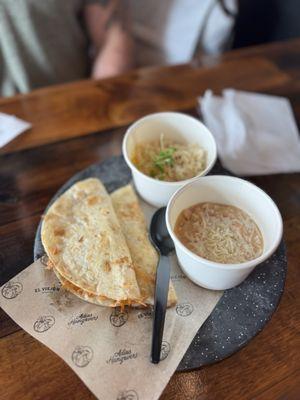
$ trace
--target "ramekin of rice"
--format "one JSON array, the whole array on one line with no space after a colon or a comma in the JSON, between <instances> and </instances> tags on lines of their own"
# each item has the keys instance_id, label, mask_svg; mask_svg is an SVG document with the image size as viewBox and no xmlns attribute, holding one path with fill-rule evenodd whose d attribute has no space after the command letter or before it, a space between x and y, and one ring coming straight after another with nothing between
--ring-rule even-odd
<instances>
[{"instance_id":1,"label":"ramekin of rice","mask_svg":"<svg viewBox=\"0 0 300 400\"><path fill-rule=\"evenodd\" d=\"M122 148L124 158L132 173L135 186L141 197L150 204L158 207L165 206L173 194L181 187L197 177L206 175L211 169L216 161L217 153L215 140L209 130L197 119L183 113L171 112L163 112L149 115L138 120L129 127L124 137Z\"/></svg>"}]
</instances>

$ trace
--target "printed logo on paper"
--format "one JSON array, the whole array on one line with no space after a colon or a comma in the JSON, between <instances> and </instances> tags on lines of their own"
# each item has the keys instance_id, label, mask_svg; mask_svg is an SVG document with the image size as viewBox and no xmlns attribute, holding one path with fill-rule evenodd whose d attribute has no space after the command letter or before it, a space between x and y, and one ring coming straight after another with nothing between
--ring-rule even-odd
<instances>
[{"instance_id":1,"label":"printed logo on paper","mask_svg":"<svg viewBox=\"0 0 300 400\"><path fill-rule=\"evenodd\" d=\"M181 303L176 306L176 312L179 316L184 317L189 317L187 316L191 315L194 310L194 308L192 304L188 303Z\"/></svg>"},{"instance_id":2,"label":"printed logo on paper","mask_svg":"<svg viewBox=\"0 0 300 400\"><path fill-rule=\"evenodd\" d=\"M137 358L138 354L137 352L132 352L132 350L131 349L127 349L123 348L125 349L121 349L113 354L106 362L108 364L123 364L123 362L129 361L129 360Z\"/></svg>"},{"instance_id":3,"label":"printed logo on paper","mask_svg":"<svg viewBox=\"0 0 300 400\"><path fill-rule=\"evenodd\" d=\"M168 356L170 352L170 344L166 341L162 341L161 351L160 358L161 361L165 360Z\"/></svg>"},{"instance_id":4,"label":"printed logo on paper","mask_svg":"<svg viewBox=\"0 0 300 400\"><path fill-rule=\"evenodd\" d=\"M68 322L68 326L80 326L84 325L87 322L95 321L98 319L98 315L95 315L91 313L82 313L74 317Z\"/></svg>"},{"instance_id":5,"label":"printed logo on paper","mask_svg":"<svg viewBox=\"0 0 300 400\"><path fill-rule=\"evenodd\" d=\"M35 294L36 293L40 293L47 294L52 293L59 292L61 288L62 287L54 285L52 286L48 286L38 287L34 289Z\"/></svg>"},{"instance_id":6,"label":"printed logo on paper","mask_svg":"<svg viewBox=\"0 0 300 400\"><path fill-rule=\"evenodd\" d=\"M55 323L55 319L53 316L49 315L45 316L40 316L35 322L33 326L33 328L36 332L41 333L42 333L50 329Z\"/></svg>"},{"instance_id":7,"label":"printed logo on paper","mask_svg":"<svg viewBox=\"0 0 300 400\"><path fill-rule=\"evenodd\" d=\"M40 258L40 262L45 266L48 267L48 264L49 258L47 254L45 254Z\"/></svg>"},{"instance_id":8,"label":"printed logo on paper","mask_svg":"<svg viewBox=\"0 0 300 400\"><path fill-rule=\"evenodd\" d=\"M153 309L151 308L152 309L148 309L144 311L139 312L137 317L139 318L137 319L151 319L153 315Z\"/></svg>"},{"instance_id":9,"label":"printed logo on paper","mask_svg":"<svg viewBox=\"0 0 300 400\"><path fill-rule=\"evenodd\" d=\"M174 282L179 282L183 279L186 279L186 276L184 274L180 273L177 273L171 276L171 280Z\"/></svg>"},{"instance_id":10,"label":"printed logo on paper","mask_svg":"<svg viewBox=\"0 0 300 400\"><path fill-rule=\"evenodd\" d=\"M19 282L14 281L10 281L4 285L1 291L3 297L7 299L13 299L17 297L23 291L23 287L21 283Z\"/></svg>"},{"instance_id":11,"label":"printed logo on paper","mask_svg":"<svg viewBox=\"0 0 300 400\"><path fill-rule=\"evenodd\" d=\"M138 395L136 391L134 390L127 390L119 393L117 399L115 400L138 400Z\"/></svg>"},{"instance_id":12,"label":"printed logo on paper","mask_svg":"<svg viewBox=\"0 0 300 400\"><path fill-rule=\"evenodd\" d=\"M122 311L115 308L112 312L110 316L110 322L113 326L117 327L121 327L122 326L127 322L128 318L128 311L126 310Z\"/></svg>"},{"instance_id":13,"label":"printed logo on paper","mask_svg":"<svg viewBox=\"0 0 300 400\"><path fill-rule=\"evenodd\" d=\"M78 367L86 367L91 361L93 357L93 351L91 347L87 346L76 346L72 354L72 360L74 364Z\"/></svg>"}]
</instances>

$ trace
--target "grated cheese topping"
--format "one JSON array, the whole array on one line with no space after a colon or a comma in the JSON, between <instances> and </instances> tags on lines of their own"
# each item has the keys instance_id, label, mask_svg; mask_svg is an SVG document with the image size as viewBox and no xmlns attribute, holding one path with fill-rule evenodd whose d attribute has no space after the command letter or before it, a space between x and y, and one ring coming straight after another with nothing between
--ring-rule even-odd
<instances>
[{"instance_id":1,"label":"grated cheese topping","mask_svg":"<svg viewBox=\"0 0 300 400\"><path fill-rule=\"evenodd\" d=\"M230 263L240 263L254 259L260 256L263 251L263 237L258 227L252 218L244 211L234 206L207 202L205 203L199 203L182 211L178 217L175 226L175 233L183 244L190 250L196 254L208 260L225 264Z\"/></svg>"}]
</instances>

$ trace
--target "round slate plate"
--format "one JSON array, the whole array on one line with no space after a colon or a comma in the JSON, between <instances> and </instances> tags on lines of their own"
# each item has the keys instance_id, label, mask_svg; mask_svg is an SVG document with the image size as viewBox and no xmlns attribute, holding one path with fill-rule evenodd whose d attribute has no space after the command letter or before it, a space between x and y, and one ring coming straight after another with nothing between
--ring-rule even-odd
<instances>
[{"instance_id":1,"label":"round slate plate","mask_svg":"<svg viewBox=\"0 0 300 400\"><path fill-rule=\"evenodd\" d=\"M276 252L265 262L258 266L248 278L239 286L226 291L209 317L199 330L178 367L177 371L186 371L219 361L231 355L247 344L255 335L261 331L276 309L283 291L287 267L286 255L284 243L282 241ZM108 192L115 190L131 181L131 174L122 156L111 158L100 164L93 165L75 175L61 187L50 202L49 206L59 196L77 181L90 177L97 177L103 182ZM34 247L34 260L45 254L41 241L40 234L41 223L37 230ZM217 163L210 174L230 174Z\"/></svg>"}]
</instances>

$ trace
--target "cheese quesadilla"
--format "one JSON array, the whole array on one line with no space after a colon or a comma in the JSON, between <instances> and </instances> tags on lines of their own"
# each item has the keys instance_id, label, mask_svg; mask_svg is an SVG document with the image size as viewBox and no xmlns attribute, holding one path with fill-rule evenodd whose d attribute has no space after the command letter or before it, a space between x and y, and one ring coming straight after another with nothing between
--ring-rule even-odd
<instances>
[{"instance_id":1,"label":"cheese quesadilla","mask_svg":"<svg viewBox=\"0 0 300 400\"><path fill-rule=\"evenodd\" d=\"M154 304L154 294L156 270L158 261L158 254L149 241L145 219L137 197L132 187L128 185L117 190L109 196L101 182L97 179L91 178L75 184L58 199L54 203L47 211L42 226L42 241L49 258L49 265L53 270L65 289L84 300L98 305L114 307L127 305L136 306ZM176 301L176 294L171 282L168 297L168 306L174 305Z\"/></svg>"},{"instance_id":2,"label":"cheese quesadilla","mask_svg":"<svg viewBox=\"0 0 300 400\"><path fill-rule=\"evenodd\" d=\"M130 253L109 196L101 182L97 179L91 178L76 183L52 204L48 210L43 221L41 235L44 248L55 268L62 277L77 287L90 293L117 301L140 300L140 291L137 283Z\"/></svg>"},{"instance_id":3,"label":"cheese quesadilla","mask_svg":"<svg viewBox=\"0 0 300 400\"><path fill-rule=\"evenodd\" d=\"M158 261L158 254L150 242L148 234L144 215L140 207L138 199L131 185L127 185L111 193L112 203L119 221L131 255L142 299L146 304L154 304L154 293L156 272ZM170 281L168 297L168 306L176 304L176 296L174 288Z\"/></svg>"}]
</instances>

